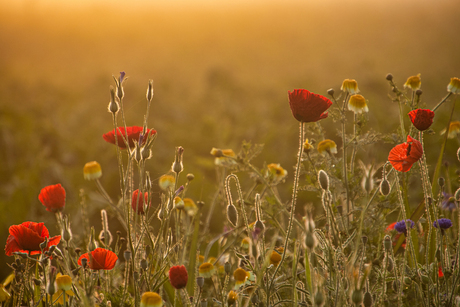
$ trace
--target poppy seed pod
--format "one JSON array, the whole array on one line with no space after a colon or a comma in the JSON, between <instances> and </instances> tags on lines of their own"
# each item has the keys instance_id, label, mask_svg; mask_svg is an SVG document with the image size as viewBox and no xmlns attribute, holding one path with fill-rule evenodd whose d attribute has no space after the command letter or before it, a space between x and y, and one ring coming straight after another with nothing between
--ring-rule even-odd
<instances>
[{"instance_id":1,"label":"poppy seed pod","mask_svg":"<svg viewBox=\"0 0 460 307\"><path fill-rule=\"evenodd\" d=\"M384 239L384 245L385 251L390 251L392 246L391 237L388 235L386 235Z\"/></svg>"},{"instance_id":2,"label":"poppy seed pod","mask_svg":"<svg viewBox=\"0 0 460 307\"><path fill-rule=\"evenodd\" d=\"M387 196L390 192L390 186L389 181L385 178L384 177L380 184L379 188L380 192L383 196Z\"/></svg>"},{"instance_id":3,"label":"poppy seed pod","mask_svg":"<svg viewBox=\"0 0 460 307\"><path fill-rule=\"evenodd\" d=\"M334 96L335 91L333 90L335 89L331 88L327 90L328 95L333 96Z\"/></svg>"},{"instance_id":4,"label":"poppy seed pod","mask_svg":"<svg viewBox=\"0 0 460 307\"><path fill-rule=\"evenodd\" d=\"M445 179L443 177L439 177L438 180L438 184L441 188L444 187L445 183Z\"/></svg>"},{"instance_id":5,"label":"poppy seed pod","mask_svg":"<svg viewBox=\"0 0 460 307\"><path fill-rule=\"evenodd\" d=\"M352 294L351 298L353 302L357 306L358 306L362 303L363 299L363 295L361 290L357 289L355 289Z\"/></svg>"},{"instance_id":6,"label":"poppy seed pod","mask_svg":"<svg viewBox=\"0 0 460 307\"><path fill-rule=\"evenodd\" d=\"M236 208L233 204L229 204L227 207L227 218L230 223L233 227L237 227L238 221L238 213Z\"/></svg>"},{"instance_id":7,"label":"poppy seed pod","mask_svg":"<svg viewBox=\"0 0 460 307\"><path fill-rule=\"evenodd\" d=\"M389 72L386 76L386 80L391 81L393 80L393 75L390 73Z\"/></svg>"},{"instance_id":8,"label":"poppy seed pod","mask_svg":"<svg viewBox=\"0 0 460 307\"><path fill-rule=\"evenodd\" d=\"M204 284L204 277L200 276L196 278L196 282L199 288L202 288Z\"/></svg>"},{"instance_id":9,"label":"poppy seed pod","mask_svg":"<svg viewBox=\"0 0 460 307\"><path fill-rule=\"evenodd\" d=\"M318 181L320 185L323 190L328 190L329 186L329 178L326 172L322 170L320 170L318 174Z\"/></svg>"}]
</instances>

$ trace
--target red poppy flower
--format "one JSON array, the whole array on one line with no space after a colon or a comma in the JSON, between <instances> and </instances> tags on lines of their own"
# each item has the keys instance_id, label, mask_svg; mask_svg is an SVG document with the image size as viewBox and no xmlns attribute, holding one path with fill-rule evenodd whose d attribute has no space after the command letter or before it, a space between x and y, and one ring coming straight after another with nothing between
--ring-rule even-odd
<instances>
[{"instance_id":1,"label":"red poppy flower","mask_svg":"<svg viewBox=\"0 0 460 307\"><path fill-rule=\"evenodd\" d=\"M50 238L48 230L44 225L44 223L26 222L19 225L14 225L9 228L9 236L6 243L5 249L5 253L7 256L11 256L13 252L18 252L29 253L30 255L41 254L40 244L45 241L45 238L48 238L48 242L47 246L44 251L48 250L50 246L59 244L61 237L60 235Z\"/></svg>"},{"instance_id":2,"label":"red poppy flower","mask_svg":"<svg viewBox=\"0 0 460 307\"><path fill-rule=\"evenodd\" d=\"M147 203L148 201L148 193L146 192L144 192L144 196L143 198L141 194L139 197L139 191L138 189L134 191L132 195L132 200L131 205L133 210L139 214L145 214L144 209L144 203ZM150 203L147 205L150 206Z\"/></svg>"},{"instance_id":3,"label":"red poppy flower","mask_svg":"<svg viewBox=\"0 0 460 307\"><path fill-rule=\"evenodd\" d=\"M440 267L439 265L438 272L438 276L439 278L443 278L444 276L442 269L441 265Z\"/></svg>"},{"instance_id":4,"label":"red poppy flower","mask_svg":"<svg viewBox=\"0 0 460 307\"><path fill-rule=\"evenodd\" d=\"M432 125L434 116L435 114L434 112L428 109L417 109L408 113L409 116L413 124L418 130L423 131L427 129Z\"/></svg>"},{"instance_id":5,"label":"red poppy flower","mask_svg":"<svg viewBox=\"0 0 460 307\"><path fill-rule=\"evenodd\" d=\"M97 270L109 270L113 269L118 259L117 255L113 252L109 250L102 248L97 248L93 251L88 253L82 254L78 260L78 265L82 265L81 259L86 258L88 261L88 265L90 269Z\"/></svg>"},{"instance_id":6,"label":"red poppy flower","mask_svg":"<svg viewBox=\"0 0 460 307\"><path fill-rule=\"evenodd\" d=\"M178 266L174 266L170 268L169 273L169 279L172 286L176 289L180 289L184 288L187 284L188 280L188 274L185 266L183 265L179 266L178 264Z\"/></svg>"},{"instance_id":7,"label":"red poppy flower","mask_svg":"<svg viewBox=\"0 0 460 307\"><path fill-rule=\"evenodd\" d=\"M305 122L315 122L328 116L328 112L325 111L333 104L330 100L323 96L309 92L308 90L302 89L296 89L292 92L288 91L290 107L293 115L298 121Z\"/></svg>"},{"instance_id":8,"label":"red poppy flower","mask_svg":"<svg viewBox=\"0 0 460 307\"><path fill-rule=\"evenodd\" d=\"M396 170L402 172L406 172L410 170L413 164L421 158L423 154L423 149L421 143L417 140L408 135L407 138L407 142L396 146L390 151L388 159L389 161Z\"/></svg>"},{"instance_id":9,"label":"red poppy flower","mask_svg":"<svg viewBox=\"0 0 460 307\"><path fill-rule=\"evenodd\" d=\"M42 189L38 197L41 203L45 206L47 211L55 213L56 212L62 211L65 205L66 193L64 188L59 184L51 185L46 187Z\"/></svg>"},{"instance_id":10,"label":"red poppy flower","mask_svg":"<svg viewBox=\"0 0 460 307\"><path fill-rule=\"evenodd\" d=\"M122 149L126 149L126 144L124 143L123 136L127 139L130 148L134 148L134 140L139 142L139 138L143 130L143 127L136 126L126 127L127 134L124 127L117 127L117 140L118 146ZM116 144L115 137L115 129L110 132L103 135L104 140L112 144ZM148 135L155 135L157 130L149 129L147 127L146 134L142 139L142 144L144 144L147 139Z\"/></svg>"}]
</instances>

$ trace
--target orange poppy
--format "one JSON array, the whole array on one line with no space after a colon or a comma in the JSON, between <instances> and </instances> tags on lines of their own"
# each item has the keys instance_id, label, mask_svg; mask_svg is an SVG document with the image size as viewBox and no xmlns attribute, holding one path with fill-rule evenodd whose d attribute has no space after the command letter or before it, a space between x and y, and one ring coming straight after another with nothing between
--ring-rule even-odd
<instances>
[{"instance_id":1,"label":"orange poppy","mask_svg":"<svg viewBox=\"0 0 460 307\"><path fill-rule=\"evenodd\" d=\"M115 129L103 135L104 140L108 142L113 144L118 144L121 149L126 149L126 145L123 139L123 137L127 139L130 148L134 148L134 141L144 144L147 139L148 135L156 135L156 130L146 128L146 135L140 139L141 135L143 131L143 127L135 126L130 127L126 127L126 133L124 127L117 127L117 143L115 139Z\"/></svg>"},{"instance_id":2,"label":"orange poppy","mask_svg":"<svg viewBox=\"0 0 460 307\"><path fill-rule=\"evenodd\" d=\"M59 184L51 185L46 187L42 189L38 197L41 203L45 206L47 211L55 213L56 212L62 211L65 205L66 195L65 189Z\"/></svg>"},{"instance_id":3,"label":"orange poppy","mask_svg":"<svg viewBox=\"0 0 460 307\"><path fill-rule=\"evenodd\" d=\"M416 109L408 113L409 116L412 123L419 131L423 131L427 129L432 125L434 116L435 114L434 112L428 109Z\"/></svg>"},{"instance_id":4,"label":"orange poppy","mask_svg":"<svg viewBox=\"0 0 460 307\"><path fill-rule=\"evenodd\" d=\"M407 142L400 144L396 146L390 151L388 159L389 161L396 170L402 172L406 172L410 170L413 164L421 158L423 154L423 149L421 143L417 140L408 135L407 138Z\"/></svg>"},{"instance_id":5,"label":"orange poppy","mask_svg":"<svg viewBox=\"0 0 460 307\"><path fill-rule=\"evenodd\" d=\"M78 260L78 264L82 266L82 259L85 258L88 260L88 265L90 269L97 270L109 270L113 269L118 259L117 255L113 252L109 250L102 248L96 248L94 251L81 255Z\"/></svg>"}]
</instances>

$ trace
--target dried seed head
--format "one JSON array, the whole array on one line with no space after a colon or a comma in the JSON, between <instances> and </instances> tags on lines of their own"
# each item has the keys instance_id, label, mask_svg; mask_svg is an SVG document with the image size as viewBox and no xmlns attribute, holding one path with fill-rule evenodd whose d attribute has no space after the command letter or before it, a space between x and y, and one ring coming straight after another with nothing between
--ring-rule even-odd
<instances>
[{"instance_id":1,"label":"dried seed head","mask_svg":"<svg viewBox=\"0 0 460 307\"><path fill-rule=\"evenodd\" d=\"M238 223L238 213L236 208L233 204L229 204L227 207L227 218L230 223L233 227L237 227Z\"/></svg>"},{"instance_id":2,"label":"dried seed head","mask_svg":"<svg viewBox=\"0 0 460 307\"><path fill-rule=\"evenodd\" d=\"M368 241L368 237L364 235L362 237L362 241L364 245L366 245Z\"/></svg>"},{"instance_id":3,"label":"dried seed head","mask_svg":"<svg viewBox=\"0 0 460 307\"><path fill-rule=\"evenodd\" d=\"M320 185L323 190L328 190L329 186L329 178L326 172L322 170L320 170L318 174L318 181Z\"/></svg>"},{"instance_id":4,"label":"dried seed head","mask_svg":"<svg viewBox=\"0 0 460 307\"><path fill-rule=\"evenodd\" d=\"M123 254L125 261L129 261L131 258L132 254L130 250L128 249L126 249Z\"/></svg>"},{"instance_id":5,"label":"dried seed head","mask_svg":"<svg viewBox=\"0 0 460 307\"><path fill-rule=\"evenodd\" d=\"M390 192L390 186L389 181L385 178L381 181L379 189L381 194L384 196L387 196Z\"/></svg>"},{"instance_id":6,"label":"dried seed head","mask_svg":"<svg viewBox=\"0 0 460 307\"><path fill-rule=\"evenodd\" d=\"M423 95L421 94L423 93L421 89L417 89L415 93L417 96Z\"/></svg>"},{"instance_id":7,"label":"dried seed head","mask_svg":"<svg viewBox=\"0 0 460 307\"><path fill-rule=\"evenodd\" d=\"M391 81L393 80L393 75L390 73L389 72L386 76L386 80Z\"/></svg>"},{"instance_id":8,"label":"dried seed head","mask_svg":"<svg viewBox=\"0 0 460 307\"><path fill-rule=\"evenodd\" d=\"M186 177L188 181L191 181L195 178L194 174L190 173L186 175Z\"/></svg>"}]
</instances>

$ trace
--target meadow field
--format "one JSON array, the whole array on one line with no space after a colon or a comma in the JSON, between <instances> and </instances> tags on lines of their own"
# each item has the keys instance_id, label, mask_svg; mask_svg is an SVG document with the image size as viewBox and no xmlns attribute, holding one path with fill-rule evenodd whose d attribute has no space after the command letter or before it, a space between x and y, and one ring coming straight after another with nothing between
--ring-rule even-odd
<instances>
[{"instance_id":1,"label":"meadow field","mask_svg":"<svg viewBox=\"0 0 460 307\"><path fill-rule=\"evenodd\" d=\"M298 121L293 118L288 101L288 90L305 89L333 100L327 91L333 87L338 104L347 98L340 88L344 79L355 79L370 111L360 117L359 134L373 140L356 147L355 170L350 169L351 183L356 189L356 206L362 209L379 186L382 175L381 168L393 146L406 141L401 130L400 113L404 113L403 126L415 136L407 113L415 107L410 102L412 91L403 87L407 79L420 73L423 94L419 95L418 108L433 109L447 94L446 88L452 77L460 77L459 1L306 1L229 3L195 2L126 4L121 2L68 5L59 2L22 1L18 3L2 3L0 14L0 197L0 242L7 242L9 226L27 221L44 222L53 237L64 223L41 206L38 196L42 188L59 183L66 189L65 215L69 217L75 242L86 252L87 231L80 228L85 222L94 227L97 235L102 230L100 210L107 210L113 236L118 229L126 237L123 224L101 195L93 181L83 180L83 166L90 161L98 161L102 168L101 184L114 201L120 199L120 181L116 146L105 142L102 135L114 129L111 114L106 110L110 100L109 86L125 71L123 106L127 126L143 126L147 103L145 96L149 80L153 80L154 96L150 108L148 127L157 130L151 157L144 165L152 180L152 208L161 207L163 192L157 184L161 176L170 173L178 145L184 148L181 184L187 184L187 197L205 203L200 210L204 224L212 203L217 201L209 227L209 236L204 236L196 248L202 254L210 241L225 231L227 201L223 187L226 174L235 173L253 205L255 193L261 193L263 206L271 207L274 197L287 206L291 205L299 142ZM310 212L318 227L331 227L332 221L322 205L324 196L316 180L318 170L325 169L338 191L331 210L336 213L344 192L341 181L343 139L339 109L335 103L329 111L329 117L314 124L305 124L305 137L318 143L323 139L331 139L338 145L336 156L314 153L314 166L304 157L295 217L301 225ZM451 109L458 95L453 95L437 110L433 125L423 135L429 178L444 176L446 181L445 192L453 195L459 187L458 137L446 141L441 132L450 121L460 121L460 108ZM237 155L246 142L265 145L251 162L262 174L269 164L278 162L288 175L275 184L250 191L255 179L248 165L226 168L216 167L211 148L232 149ZM403 218L396 189L392 184L392 194L377 201L386 207L362 224L358 213L350 214L347 235L359 230L381 249L386 226ZM404 201L413 213L425 199L418 173L403 178ZM294 223L287 210L286 220L275 226L266 221L267 249ZM454 222L449 246L454 257L458 248L458 218L456 210L443 214ZM359 163L379 169L369 180L375 182L372 189L358 192L364 173ZM11 274L14 257L0 253L0 282ZM394 83L407 100L395 101L395 94L385 77L392 73ZM346 112L346 134L353 135L353 112ZM441 173L434 175L442 147L444 151ZM402 304L402 297L388 295L390 301ZM153 229L162 229L162 221L152 220ZM240 297L239 304L249 304L250 295ZM81 202L86 203L88 222L82 214ZM372 223L381 230L380 236L372 235ZM276 300L293 299L286 306L300 298L288 298L282 293ZM419 224L428 232L426 215ZM301 241L302 226L293 235ZM437 194L433 194L433 203L442 203ZM139 305L134 285L133 303ZM308 297L315 297L316 290L311 287ZM168 265L186 264L190 275L190 261ZM456 287L454 275L447 286ZM257 213L248 207L253 222ZM194 174L193 181L188 182L184 176ZM325 294L327 302L339 302ZM275 213L268 209L264 220ZM407 298L408 303L417 296L412 293ZM238 259L230 256L236 269Z\"/></svg>"}]
</instances>

